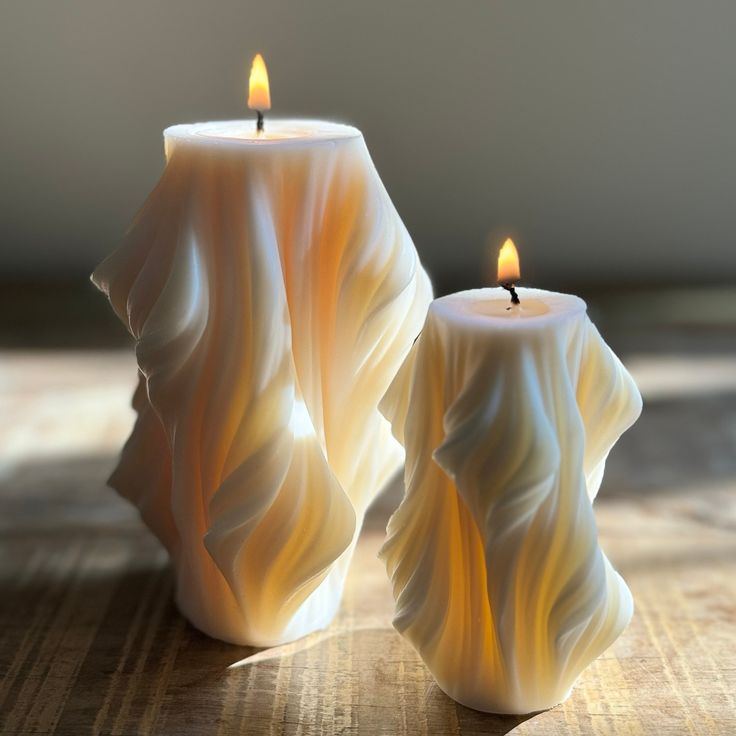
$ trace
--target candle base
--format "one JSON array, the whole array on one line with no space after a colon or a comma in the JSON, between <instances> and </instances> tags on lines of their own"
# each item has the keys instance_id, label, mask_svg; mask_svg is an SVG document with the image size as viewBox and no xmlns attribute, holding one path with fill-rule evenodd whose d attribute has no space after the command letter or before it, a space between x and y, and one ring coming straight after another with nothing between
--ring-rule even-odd
<instances>
[{"instance_id":1,"label":"candle base","mask_svg":"<svg viewBox=\"0 0 736 736\"><path fill-rule=\"evenodd\" d=\"M484 713L489 713L502 716L526 716L551 710L565 702L572 694L573 690L572 686L561 695L537 703L524 699L515 705L513 701L504 699L500 700L494 700L491 694L487 692L481 693L475 697L469 696L465 689L458 689L450 685L444 688L441 683L437 682L438 687L443 693L463 706Z\"/></svg>"}]
</instances>

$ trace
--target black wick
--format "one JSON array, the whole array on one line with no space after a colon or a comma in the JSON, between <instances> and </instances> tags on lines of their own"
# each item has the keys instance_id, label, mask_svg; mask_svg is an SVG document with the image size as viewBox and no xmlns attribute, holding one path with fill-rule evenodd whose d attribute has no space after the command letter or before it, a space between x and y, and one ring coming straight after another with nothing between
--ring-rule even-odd
<instances>
[{"instance_id":1,"label":"black wick","mask_svg":"<svg viewBox=\"0 0 736 736\"><path fill-rule=\"evenodd\" d=\"M264 116L262 112L258 110L257 111L257 132L260 132L259 133L264 131Z\"/></svg>"},{"instance_id":2,"label":"black wick","mask_svg":"<svg viewBox=\"0 0 736 736\"><path fill-rule=\"evenodd\" d=\"M501 286L510 293L511 299L512 304L516 305L520 305L520 300L514 288L514 284L510 284L502 283Z\"/></svg>"}]
</instances>

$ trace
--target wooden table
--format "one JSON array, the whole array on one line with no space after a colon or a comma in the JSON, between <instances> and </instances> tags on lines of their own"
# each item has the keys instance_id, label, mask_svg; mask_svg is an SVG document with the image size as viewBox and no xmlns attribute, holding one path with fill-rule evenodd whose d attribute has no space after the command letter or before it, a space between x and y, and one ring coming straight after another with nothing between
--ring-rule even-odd
<instances>
[{"instance_id":1,"label":"wooden table","mask_svg":"<svg viewBox=\"0 0 736 736\"><path fill-rule=\"evenodd\" d=\"M602 545L633 590L637 608L632 624L615 646L585 672L567 703L529 718L486 715L459 706L440 692L416 654L391 627L392 601L387 580L376 553L401 487L395 486L372 508L359 544L339 617L329 629L287 646L262 651L231 646L202 636L185 622L172 606L172 582L165 555L129 506L103 485L133 418L128 403L135 372L130 350L84 351L7 351L0 356L0 527L0 734L41 734L389 734L736 734L736 330L711 331L636 333L619 342L648 402L642 419L614 451L597 508Z\"/></svg>"}]
</instances>

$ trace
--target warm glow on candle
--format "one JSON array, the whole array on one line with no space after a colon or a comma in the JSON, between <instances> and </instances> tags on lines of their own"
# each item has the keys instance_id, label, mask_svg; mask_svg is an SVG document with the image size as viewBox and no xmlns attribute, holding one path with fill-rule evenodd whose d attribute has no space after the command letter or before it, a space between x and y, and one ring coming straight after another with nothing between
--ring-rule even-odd
<instances>
[{"instance_id":1,"label":"warm glow on candle","mask_svg":"<svg viewBox=\"0 0 736 736\"><path fill-rule=\"evenodd\" d=\"M498 261L497 280L499 284L503 284L514 285L520 278L520 272L519 259L516 247L511 238L507 238L499 252Z\"/></svg>"},{"instance_id":2,"label":"warm glow on candle","mask_svg":"<svg viewBox=\"0 0 736 736\"><path fill-rule=\"evenodd\" d=\"M254 58L252 63L249 80L248 108L261 112L270 110L271 106L269 82L265 61L259 52Z\"/></svg>"}]
</instances>

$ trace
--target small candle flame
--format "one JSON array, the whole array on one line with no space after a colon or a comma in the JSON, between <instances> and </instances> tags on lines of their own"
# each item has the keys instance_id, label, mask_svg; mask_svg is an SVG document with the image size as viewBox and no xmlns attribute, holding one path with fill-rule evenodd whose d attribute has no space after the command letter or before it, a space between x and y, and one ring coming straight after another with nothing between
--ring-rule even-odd
<instances>
[{"instance_id":1,"label":"small candle flame","mask_svg":"<svg viewBox=\"0 0 736 736\"><path fill-rule=\"evenodd\" d=\"M267 70L263 56L259 52L254 58L252 64L249 79L249 88L248 105L249 109L261 112L270 110L271 106L269 82Z\"/></svg>"},{"instance_id":2,"label":"small candle flame","mask_svg":"<svg viewBox=\"0 0 736 736\"><path fill-rule=\"evenodd\" d=\"M500 249L498 257L498 261L497 280L499 284L506 285L512 285L519 281L520 277L520 269L518 253L514 243L511 238L507 238Z\"/></svg>"}]
</instances>

